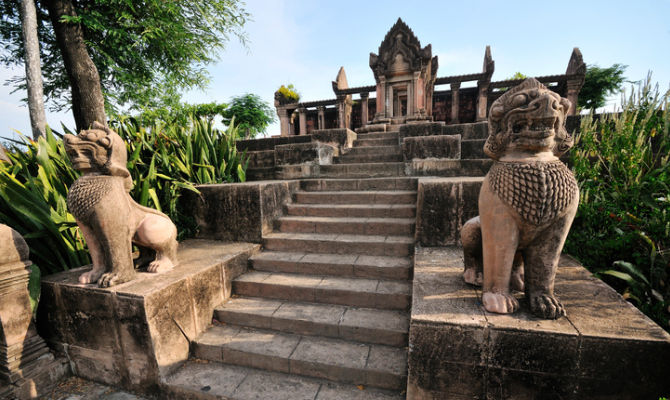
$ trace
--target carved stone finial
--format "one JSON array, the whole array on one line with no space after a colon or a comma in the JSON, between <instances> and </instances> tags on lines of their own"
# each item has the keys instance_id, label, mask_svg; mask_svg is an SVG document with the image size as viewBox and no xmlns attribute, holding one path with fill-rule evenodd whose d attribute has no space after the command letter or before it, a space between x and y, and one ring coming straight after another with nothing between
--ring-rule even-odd
<instances>
[{"instance_id":1,"label":"carved stone finial","mask_svg":"<svg viewBox=\"0 0 670 400\"><path fill-rule=\"evenodd\" d=\"M0 398L23 399L36 398L47 393L66 372L64 365L51 354L45 343L37 333L32 318L30 295L28 287L30 271L26 268L32 264L29 260L29 247L18 232L6 225L0 224Z\"/></svg>"},{"instance_id":2,"label":"carved stone finial","mask_svg":"<svg viewBox=\"0 0 670 400\"><path fill-rule=\"evenodd\" d=\"M510 313L518 309L519 303L509 290L524 290L532 312L543 318L554 319L565 315L565 310L554 294L554 279L560 254L579 203L579 190L573 174L557 157L571 147L573 142L565 128L565 118L571 103L550 90L532 77L504 93L492 104L489 114L489 135L484 148L486 153L495 160L482 185L479 198L480 215L466 222L461 230L465 264L464 278L466 282L483 286L482 302L487 312Z\"/></svg>"},{"instance_id":3,"label":"carved stone finial","mask_svg":"<svg viewBox=\"0 0 670 400\"><path fill-rule=\"evenodd\" d=\"M169 217L159 211L138 205L128 194L133 184L126 166L127 155L125 143L114 131L100 124L95 123L92 129L82 131L76 136L70 134L64 135L64 142L67 153L74 167L84 174L71 186L67 200L68 208L75 218L89 247L93 263L92 270L83 274L79 278L80 283L96 283L103 288L131 280L134 276L134 267L132 257L132 243L136 244L141 250L138 264L148 264L147 271L152 272L162 272L170 269L176 264L177 230Z\"/></svg>"}]
</instances>

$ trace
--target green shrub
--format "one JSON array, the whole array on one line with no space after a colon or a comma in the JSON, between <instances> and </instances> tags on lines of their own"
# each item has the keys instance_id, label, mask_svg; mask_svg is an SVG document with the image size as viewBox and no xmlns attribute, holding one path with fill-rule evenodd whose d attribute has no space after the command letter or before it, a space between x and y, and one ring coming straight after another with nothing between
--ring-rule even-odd
<instances>
[{"instance_id":1,"label":"green shrub","mask_svg":"<svg viewBox=\"0 0 670 400\"><path fill-rule=\"evenodd\" d=\"M194 184L245 181L246 156L237 152L235 147L236 127L231 127L225 132L218 131L207 120L196 120L184 126L174 125L155 125L149 128L139 127L132 118L110 122L110 126L127 142L128 168L135 183L130 195L140 204L160 209L172 218L180 232L180 239L194 234L194 225L188 214L179 208L182 190L196 191ZM22 142L10 148L8 153L11 163L0 161L0 222L9 225L23 235L30 248L32 260L44 275L91 263L84 240L74 218L67 210L66 200L68 189L80 174L71 167L59 134L48 129L46 137L36 142L24 137Z\"/></svg>"},{"instance_id":2,"label":"green shrub","mask_svg":"<svg viewBox=\"0 0 670 400\"><path fill-rule=\"evenodd\" d=\"M668 108L670 92L660 95L657 87L651 87L649 79L623 101L621 113L604 115L597 121L590 117L583 118L576 146L571 157L575 174L581 189L580 206L565 247L566 251L574 255L586 266L622 293L625 297L664 328L670 330L668 323L670 300L668 277L670 270L670 153L670 115Z\"/></svg>"}]
</instances>

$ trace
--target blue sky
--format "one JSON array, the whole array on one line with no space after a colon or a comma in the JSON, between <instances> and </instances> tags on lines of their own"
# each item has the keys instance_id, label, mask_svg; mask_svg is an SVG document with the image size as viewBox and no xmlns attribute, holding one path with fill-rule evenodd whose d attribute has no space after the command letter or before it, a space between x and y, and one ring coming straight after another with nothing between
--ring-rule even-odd
<instances>
[{"instance_id":1,"label":"blue sky","mask_svg":"<svg viewBox=\"0 0 670 400\"><path fill-rule=\"evenodd\" d=\"M631 80L642 80L650 69L663 90L668 89L670 82L670 0L628 1L427 1L421 2L395 1L249 0L245 6L254 19L245 27L249 38L248 49L233 40L219 56L219 61L207 67L212 77L208 90L185 92L185 100L192 102L228 101L233 96L249 92L258 94L272 105L273 92L282 84L293 83L306 101L334 98L331 86L340 66L344 66L350 86L374 85L374 78L368 65L369 53L375 52L388 30L400 16L413 30L423 45L432 44L432 52L439 57L438 77L481 71L485 46L490 44L495 64L494 80L503 80L518 71L530 76L564 73L573 47L580 47L586 63L607 66L617 63L628 65L626 75ZM29 134L30 126L27 108L20 101L24 93L9 94L10 88L0 85L0 136L9 137L13 128ZM61 122L74 127L70 112L48 113L46 122L58 128ZM0 68L0 80L21 73L22 69L11 71ZM268 129L268 134L279 134L276 123Z\"/></svg>"}]
</instances>

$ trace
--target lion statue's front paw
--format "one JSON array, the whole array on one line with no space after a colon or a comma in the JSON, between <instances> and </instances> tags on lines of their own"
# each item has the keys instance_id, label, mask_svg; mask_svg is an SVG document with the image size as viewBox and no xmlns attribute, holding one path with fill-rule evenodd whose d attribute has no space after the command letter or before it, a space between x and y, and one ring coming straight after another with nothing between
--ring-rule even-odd
<instances>
[{"instance_id":1,"label":"lion statue's front paw","mask_svg":"<svg viewBox=\"0 0 670 400\"><path fill-rule=\"evenodd\" d=\"M517 300L513 295L506 293L484 292L482 296L482 300L484 307L487 311L502 314L507 314L515 312L519 308L519 304Z\"/></svg>"},{"instance_id":2,"label":"lion statue's front paw","mask_svg":"<svg viewBox=\"0 0 670 400\"><path fill-rule=\"evenodd\" d=\"M556 319L562 316L566 316L566 312L563 306L555 296L547 294L539 294L535 295L531 295L529 299L531 311L535 315L541 318L550 319Z\"/></svg>"},{"instance_id":3,"label":"lion statue's front paw","mask_svg":"<svg viewBox=\"0 0 670 400\"><path fill-rule=\"evenodd\" d=\"M134 274L123 274L115 272L111 272L109 273L105 273L99 278L98 282L98 286L104 288L109 287L123 283L132 280Z\"/></svg>"},{"instance_id":4,"label":"lion statue's front paw","mask_svg":"<svg viewBox=\"0 0 670 400\"><path fill-rule=\"evenodd\" d=\"M79 283L84 284L94 283L99 279L103 272L99 269L93 268L92 270L84 273L80 275L78 279Z\"/></svg>"},{"instance_id":5,"label":"lion statue's front paw","mask_svg":"<svg viewBox=\"0 0 670 400\"><path fill-rule=\"evenodd\" d=\"M151 262L147 267L147 271L153 273L159 273L168 271L173 269L174 265L172 261L167 257L162 257Z\"/></svg>"},{"instance_id":6,"label":"lion statue's front paw","mask_svg":"<svg viewBox=\"0 0 670 400\"><path fill-rule=\"evenodd\" d=\"M483 279L483 275L481 271L478 272L475 268L466 268L463 274L463 278L466 283L477 286L482 286Z\"/></svg>"}]
</instances>

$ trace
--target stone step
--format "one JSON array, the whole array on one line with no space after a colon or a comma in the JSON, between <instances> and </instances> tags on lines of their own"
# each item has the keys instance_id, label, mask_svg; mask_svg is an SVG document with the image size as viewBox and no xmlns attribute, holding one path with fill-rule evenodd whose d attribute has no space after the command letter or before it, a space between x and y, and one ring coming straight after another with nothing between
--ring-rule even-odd
<instances>
[{"instance_id":1,"label":"stone step","mask_svg":"<svg viewBox=\"0 0 670 400\"><path fill-rule=\"evenodd\" d=\"M391 146L376 146L358 147L354 147L348 150L344 155L357 155L380 154L398 154L402 155L402 148L398 145Z\"/></svg>"},{"instance_id":2,"label":"stone step","mask_svg":"<svg viewBox=\"0 0 670 400\"><path fill-rule=\"evenodd\" d=\"M252 267L259 271L340 276L385 279L407 280L411 278L412 272L412 263L410 258L406 257L371 256L367 255L345 254L325 254L298 252L285 252L263 251L249 258Z\"/></svg>"},{"instance_id":3,"label":"stone step","mask_svg":"<svg viewBox=\"0 0 670 400\"><path fill-rule=\"evenodd\" d=\"M213 400L227 399L234 400L265 399L280 400L314 399L321 400L405 400L405 394L398 390L393 391L368 387L361 390L354 384L343 384L320 379L285 373L265 371L259 369L219 363L205 362L201 360L191 360L184 364L173 374L163 381L161 386L167 398L184 399Z\"/></svg>"},{"instance_id":4,"label":"stone step","mask_svg":"<svg viewBox=\"0 0 670 400\"><path fill-rule=\"evenodd\" d=\"M418 179L406 177L392 178L384 177L386 178L353 179L309 179L301 180L301 189L308 191L326 191L343 190L347 191L366 190L416 190Z\"/></svg>"},{"instance_id":5,"label":"stone step","mask_svg":"<svg viewBox=\"0 0 670 400\"><path fill-rule=\"evenodd\" d=\"M334 159L334 162L338 164L366 163L394 162L402 162L403 160L402 154L357 154L353 155L347 154Z\"/></svg>"},{"instance_id":6,"label":"stone step","mask_svg":"<svg viewBox=\"0 0 670 400\"><path fill-rule=\"evenodd\" d=\"M248 297L235 297L215 309L214 314L215 319L225 324L272 330L310 336L322 336L368 343L402 347L406 346L409 326L409 317L406 312L325 304L288 301Z\"/></svg>"},{"instance_id":7,"label":"stone step","mask_svg":"<svg viewBox=\"0 0 670 400\"><path fill-rule=\"evenodd\" d=\"M399 136L399 132L397 131L392 131L390 132L365 133L357 134L357 140L382 139L395 139L397 140Z\"/></svg>"},{"instance_id":8,"label":"stone step","mask_svg":"<svg viewBox=\"0 0 670 400\"><path fill-rule=\"evenodd\" d=\"M414 232L414 225L415 219L411 218L366 218L344 217L320 217L290 216L278 218L275 222L275 229L281 232L310 233L364 234L375 235L412 235Z\"/></svg>"},{"instance_id":9,"label":"stone step","mask_svg":"<svg viewBox=\"0 0 670 400\"><path fill-rule=\"evenodd\" d=\"M315 303L336 304L356 307L377 308L403 311L408 309L411 299L411 284L407 281L384 280L361 278L352 278L257 271L251 271L233 280L233 292L240 296L259 297Z\"/></svg>"},{"instance_id":10,"label":"stone step","mask_svg":"<svg viewBox=\"0 0 670 400\"><path fill-rule=\"evenodd\" d=\"M321 191L317 192L299 191L294 194L294 199L296 203L305 204L416 204L417 191Z\"/></svg>"},{"instance_id":11,"label":"stone step","mask_svg":"<svg viewBox=\"0 0 670 400\"><path fill-rule=\"evenodd\" d=\"M293 252L322 253L333 254L358 254L378 256L410 256L413 252L414 241L412 236L403 236L365 235L340 234L288 233L275 232L263 236L263 242L266 250Z\"/></svg>"},{"instance_id":12,"label":"stone step","mask_svg":"<svg viewBox=\"0 0 670 400\"><path fill-rule=\"evenodd\" d=\"M351 204L286 204L287 215L302 216L339 217L361 217L378 218L382 217L399 218L411 218L416 216L416 206L413 204L361 204L363 205Z\"/></svg>"},{"instance_id":13,"label":"stone step","mask_svg":"<svg viewBox=\"0 0 670 400\"><path fill-rule=\"evenodd\" d=\"M391 138L369 139L356 139L353 144L355 147L382 146L388 146L399 145L399 141L397 137L395 138Z\"/></svg>"},{"instance_id":14,"label":"stone step","mask_svg":"<svg viewBox=\"0 0 670 400\"><path fill-rule=\"evenodd\" d=\"M380 177L405 176L405 163L401 162L390 162L386 163L360 163L344 164L324 165L320 166L320 177L327 178L369 178Z\"/></svg>"},{"instance_id":15,"label":"stone step","mask_svg":"<svg viewBox=\"0 0 670 400\"><path fill-rule=\"evenodd\" d=\"M270 180L275 179L275 167L267 167L263 168L247 168L246 173L246 177L248 181Z\"/></svg>"},{"instance_id":16,"label":"stone step","mask_svg":"<svg viewBox=\"0 0 670 400\"><path fill-rule=\"evenodd\" d=\"M470 140L461 140L461 159L484 159L488 158L483 149L486 139L474 139Z\"/></svg>"},{"instance_id":17,"label":"stone step","mask_svg":"<svg viewBox=\"0 0 670 400\"><path fill-rule=\"evenodd\" d=\"M213 326L198 337L192 343L193 355L198 358L229 364L328 380L343 383L367 385L385 389L401 390L405 388L407 371L407 350L402 348L354 342L331 338L304 336L265 330L244 328L235 326Z\"/></svg>"}]
</instances>

